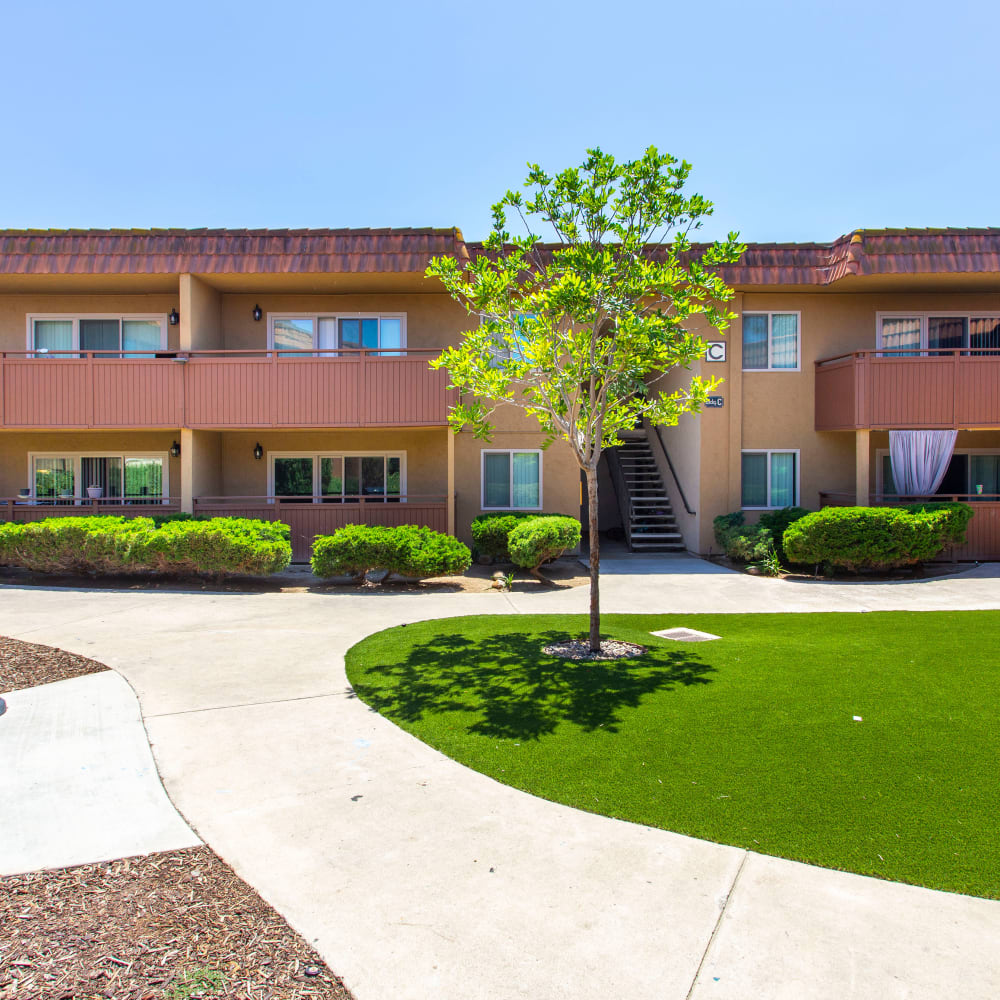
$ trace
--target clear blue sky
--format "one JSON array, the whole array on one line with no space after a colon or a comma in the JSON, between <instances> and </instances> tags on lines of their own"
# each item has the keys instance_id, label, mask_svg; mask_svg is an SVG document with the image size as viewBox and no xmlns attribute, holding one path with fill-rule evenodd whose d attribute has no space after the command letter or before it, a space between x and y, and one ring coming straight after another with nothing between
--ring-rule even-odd
<instances>
[{"instance_id":1,"label":"clear blue sky","mask_svg":"<svg viewBox=\"0 0 1000 1000\"><path fill-rule=\"evenodd\" d=\"M213 227L460 226L470 240L487 234L490 204L507 188L522 183L528 159L553 170L579 162L589 145L628 159L652 143L693 163L692 187L716 203L716 214L703 232L710 238L736 228L748 240L828 240L855 227L1000 225L1000 108L997 45L1000 9L990 2L754 3L662 2L385 2L74 3L7 4L4 19L4 94L0 119L0 227Z\"/></svg>"}]
</instances>

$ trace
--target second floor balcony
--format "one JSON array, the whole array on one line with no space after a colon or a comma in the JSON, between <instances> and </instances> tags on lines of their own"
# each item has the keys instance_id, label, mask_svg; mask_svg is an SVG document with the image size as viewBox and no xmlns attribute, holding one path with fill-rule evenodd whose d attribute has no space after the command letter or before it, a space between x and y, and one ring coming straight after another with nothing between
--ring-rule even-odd
<instances>
[{"instance_id":1,"label":"second floor balcony","mask_svg":"<svg viewBox=\"0 0 1000 1000\"><path fill-rule=\"evenodd\" d=\"M331 351L182 351L124 355L120 352L5 352L0 355L0 427L7 429L76 428L238 428L381 427L445 425L454 393L448 389L448 372L430 369L428 362L440 352L435 349L364 350L343 348Z\"/></svg>"},{"instance_id":2,"label":"second floor balcony","mask_svg":"<svg viewBox=\"0 0 1000 1000\"><path fill-rule=\"evenodd\" d=\"M1000 348L970 349L891 350L859 351L815 362L815 429L819 431L871 429L875 430L1000 428Z\"/></svg>"}]
</instances>

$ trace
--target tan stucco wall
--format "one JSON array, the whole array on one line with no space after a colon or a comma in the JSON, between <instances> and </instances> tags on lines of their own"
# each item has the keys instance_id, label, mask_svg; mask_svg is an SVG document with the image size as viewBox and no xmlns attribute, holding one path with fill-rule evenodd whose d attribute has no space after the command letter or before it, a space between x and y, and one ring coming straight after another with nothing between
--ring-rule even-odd
<instances>
[{"instance_id":1,"label":"tan stucco wall","mask_svg":"<svg viewBox=\"0 0 1000 1000\"><path fill-rule=\"evenodd\" d=\"M224 347L224 339L222 333L221 304L222 296L218 291L196 276L185 274L180 276L179 292L180 300L179 346L186 350L215 350Z\"/></svg>"},{"instance_id":2,"label":"tan stucco wall","mask_svg":"<svg viewBox=\"0 0 1000 1000\"><path fill-rule=\"evenodd\" d=\"M497 431L490 442L479 441L469 432L460 433L455 443L456 469L456 535L466 542L470 541L470 526L472 519L482 513L481 452L485 449L540 449L544 438L537 429L532 432ZM579 518L581 507L580 472L569 445L558 440L542 452L542 509L547 513L565 514Z\"/></svg>"},{"instance_id":3,"label":"tan stucco wall","mask_svg":"<svg viewBox=\"0 0 1000 1000\"><path fill-rule=\"evenodd\" d=\"M178 295L158 293L148 295L130 294L91 295L87 294L18 294L0 294L0 350L20 352L27 350L27 316L39 314L65 314L72 316L87 314L115 315L126 314L153 314L165 316L178 305ZM167 325L168 347L175 350L179 343L179 328Z\"/></svg>"},{"instance_id":4,"label":"tan stucco wall","mask_svg":"<svg viewBox=\"0 0 1000 1000\"><path fill-rule=\"evenodd\" d=\"M31 486L28 459L29 453L91 453L95 455L136 452L167 453L179 434L170 431L107 432L0 432L0 497L16 497L20 488ZM168 457L168 488L171 495L180 497L181 479L181 460Z\"/></svg>"}]
</instances>

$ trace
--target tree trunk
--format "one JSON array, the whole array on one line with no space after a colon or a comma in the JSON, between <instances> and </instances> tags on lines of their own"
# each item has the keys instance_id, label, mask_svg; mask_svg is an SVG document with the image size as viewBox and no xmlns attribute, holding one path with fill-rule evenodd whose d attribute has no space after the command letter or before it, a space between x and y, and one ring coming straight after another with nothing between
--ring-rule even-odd
<instances>
[{"instance_id":1,"label":"tree trunk","mask_svg":"<svg viewBox=\"0 0 1000 1000\"><path fill-rule=\"evenodd\" d=\"M589 536L590 613L589 642L591 652L600 653L600 622L599 579L600 565L598 519L598 474L596 465L586 470L588 502Z\"/></svg>"}]
</instances>

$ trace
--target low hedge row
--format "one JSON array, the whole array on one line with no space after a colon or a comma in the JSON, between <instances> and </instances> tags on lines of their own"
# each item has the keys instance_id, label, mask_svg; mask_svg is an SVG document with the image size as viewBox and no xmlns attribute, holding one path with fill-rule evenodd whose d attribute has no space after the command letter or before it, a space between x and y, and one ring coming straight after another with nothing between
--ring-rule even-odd
<instances>
[{"instance_id":1,"label":"low hedge row","mask_svg":"<svg viewBox=\"0 0 1000 1000\"><path fill-rule=\"evenodd\" d=\"M316 537L310 566L318 577L354 576L361 579L370 571L385 571L417 579L463 572L472 562L469 548L452 536L434 531L428 528L408 525L395 527L347 525L332 535Z\"/></svg>"},{"instance_id":2,"label":"low hedge row","mask_svg":"<svg viewBox=\"0 0 1000 1000\"><path fill-rule=\"evenodd\" d=\"M100 574L171 573L190 575L267 575L285 569L291 560L290 529L284 523L234 518L191 519L107 516L48 518L33 522L0 524L0 565L15 566L39 572Z\"/></svg>"},{"instance_id":3,"label":"low hedge row","mask_svg":"<svg viewBox=\"0 0 1000 1000\"><path fill-rule=\"evenodd\" d=\"M829 566L850 571L867 570L885 570L910 566L933 559L948 545L964 542L966 526L973 513L970 507L960 503L928 503L896 507L831 507L809 514L792 524L785 533L784 542L789 558L796 562Z\"/></svg>"}]
</instances>

